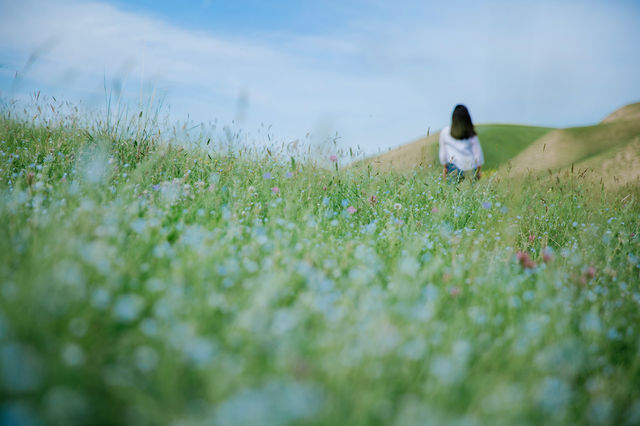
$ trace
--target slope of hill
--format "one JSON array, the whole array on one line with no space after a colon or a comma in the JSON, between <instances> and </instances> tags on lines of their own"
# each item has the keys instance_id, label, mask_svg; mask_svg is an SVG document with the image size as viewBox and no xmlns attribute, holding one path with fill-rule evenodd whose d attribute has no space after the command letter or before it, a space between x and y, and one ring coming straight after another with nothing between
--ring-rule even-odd
<instances>
[{"instance_id":1,"label":"slope of hill","mask_svg":"<svg viewBox=\"0 0 640 426\"><path fill-rule=\"evenodd\" d=\"M607 186L616 186L622 182L626 183L636 179L639 160L637 146L640 135L640 104L634 104L623 107L611 114L599 124L588 126L554 130L536 141L507 163L510 173L517 175L546 170L556 171L568 168L589 169L592 177L601 178Z\"/></svg>"},{"instance_id":2,"label":"slope of hill","mask_svg":"<svg viewBox=\"0 0 640 426\"><path fill-rule=\"evenodd\" d=\"M610 187L617 187L632 183L636 183L640 182L640 136L636 136L632 141L623 146L612 149L588 159L578 164L579 168L588 171L590 177L596 180L600 179L605 186Z\"/></svg>"},{"instance_id":3,"label":"slope of hill","mask_svg":"<svg viewBox=\"0 0 640 426\"><path fill-rule=\"evenodd\" d=\"M618 109L602 120L602 123L625 120L640 120L640 102L636 103L630 104Z\"/></svg>"},{"instance_id":4,"label":"slope of hill","mask_svg":"<svg viewBox=\"0 0 640 426\"><path fill-rule=\"evenodd\" d=\"M373 157L367 158L355 165L372 165L374 168L382 170L392 170L401 171L410 169L419 166L427 166L432 164L437 158L437 154L439 133L435 133L418 139L414 141Z\"/></svg>"},{"instance_id":5,"label":"slope of hill","mask_svg":"<svg viewBox=\"0 0 640 426\"><path fill-rule=\"evenodd\" d=\"M571 168L588 171L587 175L597 179L601 179L606 186L611 187L634 182L640 183L640 103L635 103L623 107L610 114L599 123L594 125L562 129L502 124L481 124L476 127L485 155L485 169L494 169L515 176L545 171L560 171ZM417 166L431 166L438 165L438 144L439 132L362 161L359 165L369 165L381 170L407 171Z\"/></svg>"},{"instance_id":6,"label":"slope of hill","mask_svg":"<svg viewBox=\"0 0 640 426\"><path fill-rule=\"evenodd\" d=\"M485 168L492 169L500 166L523 150L533 142L550 131L550 128L507 124L481 124L476 126L485 156ZM380 169L407 170L420 165L425 166L438 165L438 146L439 132L426 137L424 137L374 157L364 160L363 164L369 164Z\"/></svg>"},{"instance_id":7,"label":"slope of hill","mask_svg":"<svg viewBox=\"0 0 640 426\"><path fill-rule=\"evenodd\" d=\"M483 149L485 160L484 168L489 169L493 169L497 168L511 159L526 148L532 143L554 129L549 128L530 126L502 124L488 124L486 125L477 125L476 129Z\"/></svg>"}]
</instances>

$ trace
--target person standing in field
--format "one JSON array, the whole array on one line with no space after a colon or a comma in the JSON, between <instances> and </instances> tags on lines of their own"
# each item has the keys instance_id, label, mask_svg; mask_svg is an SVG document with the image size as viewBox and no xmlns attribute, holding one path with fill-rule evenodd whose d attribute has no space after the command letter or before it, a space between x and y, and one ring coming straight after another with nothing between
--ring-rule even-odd
<instances>
[{"instance_id":1,"label":"person standing in field","mask_svg":"<svg viewBox=\"0 0 640 426\"><path fill-rule=\"evenodd\" d=\"M439 143L439 158L440 162L443 166L443 179L446 179L448 175L456 182L464 178L465 173L473 172L473 176L478 180L481 176L481 167L484 162L483 152L468 110L464 105L459 104L454 108L451 125L446 127L440 132Z\"/></svg>"}]
</instances>

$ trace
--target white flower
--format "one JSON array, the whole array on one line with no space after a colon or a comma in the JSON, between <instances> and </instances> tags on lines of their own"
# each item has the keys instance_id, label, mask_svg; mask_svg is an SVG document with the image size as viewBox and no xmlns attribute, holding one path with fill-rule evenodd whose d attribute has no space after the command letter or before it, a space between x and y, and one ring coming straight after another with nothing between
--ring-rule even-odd
<instances>
[{"instance_id":1,"label":"white flower","mask_svg":"<svg viewBox=\"0 0 640 426\"><path fill-rule=\"evenodd\" d=\"M148 346L142 346L137 349L136 350L134 355L135 359L136 365L140 370L144 372L148 372L154 369L158 361L158 356L155 350Z\"/></svg>"},{"instance_id":2,"label":"white flower","mask_svg":"<svg viewBox=\"0 0 640 426\"><path fill-rule=\"evenodd\" d=\"M127 294L119 297L117 300L113 309L116 319L122 322L132 322L137 318L144 305L143 299L141 297L134 294Z\"/></svg>"},{"instance_id":3,"label":"white flower","mask_svg":"<svg viewBox=\"0 0 640 426\"><path fill-rule=\"evenodd\" d=\"M65 363L69 366L78 366L83 364L85 360L85 355L83 349L78 345L74 343L70 343L65 346L62 352L62 357Z\"/></svg>"}]
</instances>

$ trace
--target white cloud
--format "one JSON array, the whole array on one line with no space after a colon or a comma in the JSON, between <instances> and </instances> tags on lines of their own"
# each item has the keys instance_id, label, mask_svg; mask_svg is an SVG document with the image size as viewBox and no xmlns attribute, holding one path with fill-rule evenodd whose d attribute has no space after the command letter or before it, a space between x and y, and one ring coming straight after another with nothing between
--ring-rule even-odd
<instances>
[{"instance_id":1,"label":"white cloud","mask_svg":"<svg viewBox=\"0 0 640 426\"><path fill-rule=\"evenodd\" d=\"M258 38L232 37L188 30L139 13L125 12L107 4L69 0L0 2L0 53L6 60L5 76L21 69L30 55L44 45L42 52L25 74L25 86L46 88L78 97L94 96L101 100L103 76L123 78L132 94L139 90L140 80L165 92L175 117L230 122L237 114L238 97L247 97L249 106L243 126L252 131L261 123L274 124L275 134L287 140L303 137L309 131L340 132L346 145L360 145L370 152L403 143L424 133L427 127L438 128L446 124L452 107L460 101L468 104L476 121L526 122L533 124L564 125L593 122L616 107L640 97L640 60L632 41L640 38L635 16L622 6L603 3L545 3L493 2L480 5L457 3L444 7L417 2L403 8L379 2L374 11L330 34L307 35L274 33Z\"/></svg>"}]
</instances>

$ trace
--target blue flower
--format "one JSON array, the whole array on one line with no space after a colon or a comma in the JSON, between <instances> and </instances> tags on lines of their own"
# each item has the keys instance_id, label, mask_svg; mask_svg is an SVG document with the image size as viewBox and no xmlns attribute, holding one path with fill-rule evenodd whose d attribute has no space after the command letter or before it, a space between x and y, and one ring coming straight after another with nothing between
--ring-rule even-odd
<instances>
[{"instance_id":1,"label":"blue flower","mask_svg":"<svg viewBox=\"0 0 640 426\"><path fill-rule=\"evenodd\" d=\"M341 201L341 205L344 207L347 207L350 203L348 199L344 199Z\"/></svg>"},{"instance_id":2,"label":"blue flower","mask_svg":"<svg viewBox=\"0 0 640 426\"><path fill-rule=\"evenodd\" d=\"M482 207L485 209L490 209L492 205L492 203L487 201L482 203Z\"/></svg>"},{"instance_id":3,"label":"blue flower","mask_svg":"<svg viewBox=\"0 0 640 426\"><path fill-rule=\"evenodd\" d=\"M286 179L287 178L289 178L293 177L293 173L289 171L285 174Z\"/></svg>"},{"instance_id":4,"label":"blue flower","mask_svg":"<svg viewBox=\"0 0 640 426\"><path fill-rule=\"evenodd\" d=\"M272 175L271 177L271 173L267 172L263 174L263 178L266 180L271 179Z\"/></svg>"}]
</instances>

